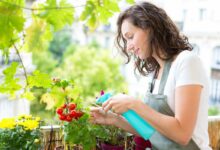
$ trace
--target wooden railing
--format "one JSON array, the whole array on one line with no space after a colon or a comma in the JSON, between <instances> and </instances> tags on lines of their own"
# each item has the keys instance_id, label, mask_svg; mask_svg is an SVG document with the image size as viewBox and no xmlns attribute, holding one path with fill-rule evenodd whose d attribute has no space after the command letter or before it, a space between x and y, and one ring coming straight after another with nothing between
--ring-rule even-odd
<instances>
[{"instance_id":1,"label":"wooden railing","mask_svg":"<svg viewBox=\"0 0 220 150\"><path fill-rule=\"evenodd\" d=\"M209 125L208 129L210 141L210 146L211 146L213 150L220 150L220 116L209 116Z\"/></svg>"}]
</instances>

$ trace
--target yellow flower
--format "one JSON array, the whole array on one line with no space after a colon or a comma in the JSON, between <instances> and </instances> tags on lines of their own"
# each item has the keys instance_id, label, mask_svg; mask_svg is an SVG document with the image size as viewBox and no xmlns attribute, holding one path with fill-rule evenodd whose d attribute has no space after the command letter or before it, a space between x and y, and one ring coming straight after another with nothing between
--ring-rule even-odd
<instances>
[{"instance_id":1,"label":"yellow flower","mask_svg":"<svg viewBox=\"0 0 220 150\"><path fill-rule=\"evenodd\" d=\"M14 118L4 118L6 119L2 119L0 122L0 128L13 129L15 127L16 123Z\"/></svg>"},{"instance_id":2,"label":"yellow flower","mask_svg":"<svg viewBox=\"0 0 220 150\"><path fill-rule=\"evenodd\" d=\"M25 120L25 121L20 123L20 125L22 125L25 129L26 130L31 130L35 129L39 126L39 122L35 120Z\"/></svg>"},{"instance_id":3,"label":"yellow flower","mask_svg":"<svg viewBox=\"0 0 220 150\"><path fill-rule=\"evenodd\" d=\"M21 114L23 115L19 115L18 118L17 116L18 120L24 119L26 115L25 114Z\"/></svg>"},{"instance_id":4,"label":"yellow flower","mask_svg":"<svg viewBox=\"0 0 220 150\"><path fill-rule=\"evenodd\" d=\"M32 115L25 115L25 117L24 115L25 119L32 119Z\"/></svg>"},{"instance_id":5,"label":"yellow flower","mask_svg":"<svg viewBox=\"0 0 220 150\"><path fill-rule=\"evenodd\" d=\"M35 120L39 122L41 119L40 117L36 117Z\"/></svg>"}]
</instances>

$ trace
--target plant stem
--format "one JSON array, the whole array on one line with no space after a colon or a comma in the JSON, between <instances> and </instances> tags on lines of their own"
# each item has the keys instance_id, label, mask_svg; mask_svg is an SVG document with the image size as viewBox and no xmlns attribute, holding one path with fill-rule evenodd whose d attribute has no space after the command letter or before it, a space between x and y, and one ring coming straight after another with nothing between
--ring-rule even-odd
<instances>
[{"instance_id":1,"label":"plant stem","mask_svg":"<svg viewBox=\"0 0 220 150\"><path fill-rule=\"evenodd\" d=\"M26 81L26 88L29 84L27 76L27 72L22 59L19 51L15 44L13 44L14 47L16 51L16 53L18 56L22 66L24 73L24 74Z\"/></svg>"}]
</instances>

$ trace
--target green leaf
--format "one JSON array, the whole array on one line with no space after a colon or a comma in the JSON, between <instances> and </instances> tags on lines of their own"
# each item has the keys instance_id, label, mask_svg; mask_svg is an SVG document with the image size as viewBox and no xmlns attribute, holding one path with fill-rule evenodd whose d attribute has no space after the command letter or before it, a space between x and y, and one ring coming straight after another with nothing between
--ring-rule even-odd
<instances>
[{"instance_id":1,"label":"green leaf","mask_svg":"<svg viewBox=\"0 0 220 150\"><path fill-rule=\"evenodd\" d=\"M112 17L115 12L119 12L120 10L118 5L118 1L114 0L103 0L98 3L95 1L96 2L91 1L87 1L86 4L85 8L80 17L80 20L86 21L86 24L93 29L97 27L100 24L98 23L102 23L106 24L109 23L108 20L111 16Z\"/></svg>"},{"instance_id":2,"label":"green leaf","mask_svg":"<svg viewBox=\"0 0 220 150\"><path fill-rule=\"evenodd\" d=\"M23 30L25 20L23 12L23 9L15 5L23 6L24 4L24 0L9 0L6 2L0 2L0 34L1 32L0 41L0 50L11 47L13 43L12 42L13 40L17 38L19 33Z\"/></svg>"},{"instance_id":3,"label":"green leaf","mask_svg":"<svg viewBox=\"0 0 220 150\"><path fill-rule=\"evenodd\" d=\"M19 65L17 62L12 62L12 63L9 67L4 70L3 71L4 76L4 80L2 84L0 84L0 92L3 93L10 94L13 99L15 96L15 92L21 89L23 87L17 82L19 82L19 78L15 78L16 71Z\"/></svg>"},{"instance_id":4,"label":"green leaf","mask_svg":"<svg viewBox=\"0 0 220 150\"><path fill-rule=\"evenodd\" d=\"M46 22L45 20L37 18L33 18L33 21L31 25L24 31L26 31L25 42L26 40L25 48L23 48L27 50L28 51L37 52L42 51L47 49L49 45L49 43L52 39L52 33L50 29L50 27Z\"/></svg>"},{"instance_id":5,"label":"green leaf","mask_svg":"<svg viewBox=\"0 0 220 150\"><path fill-rule=\"evenodd\" d=\"M104 0L103 3L104 1L103 5L104 3L104 7L107 11L108 10L112 12L119 12L120 10L119 6L118 5L118 1L114 0Z\"/></svg>"},{"instance_id":6,"label":"green leaf","mask_svg":"<svg viewBox=\"0 0 220 150\"><path fill-rule=\"evenodd\" d=\"M93 2L91 1L87 1L86 4L85 8L80 17L80 20L84 20L83 21L87 19L93 12L95 10L95 6Z\"/></svg>"},{"instance_id":7,"label":"green leaf","mask_svg":"<svg viewBox=\"0 0 220 150\"><path fill-rule=\"evenodd\" d=\"M50 109L54 108L55 104L56 104L56 100L53 95L49 93L44 93L46 94L43 94L41 98L41 102L46 103L46 110L50 110Z\"/></svg>"},{"instance_id":8,"label":"green leaf","mask_svg":"<svg viewBox=\"0 0 220 150\"><path fill-rule=\"evenodd\" d=\"M130 4L134 4L135 2L135 0L126 0L126 2Z\"/></svg>"},{"instance_id":9,"label":"green leaf","mask_svg":"<svg viewBox=\"0 0 220 150\"><path fill-rule=\"evenodd\" d=\"M20 96L23 98L25 98L29 100L34 100L35 98L34 94L31 92L27 91Z\"/></svg>"},{"instance_id":10,"label":"green leaf","mask_svg":"<svg viewBox=\"0 0 220 150\"><path fill-rule=\"evenodd\" d=\"M34 87L38 87L47 88L51 87L51 79L49 75L44 73L39 72L41 71L35 70L33 73L33 75L29 75L28 78L29 85L27 85L31 88Z\"/></svg>"},{"instance_id":11,"label":"green leaf","mask_svg":"<svg viewBox=\"0 0 220 150\"><path fill-rule=\"evenodd\" d=\"M95 28L96 26L96 18L95 14L91 14L90 18L88 19L87 23L91 28Z\"/></svg>"},{"instance_id":12,"label":"green leaf","mask_svg":"<svg viewBox=\"0 0 220 150\"><path fill-rule=\"evenodd\" d=\"M3 73L5 76L5 81L9 81L13 79L16 72L17 68L19 64L16 62L12 62L10 66L4 70L3 69Z\"/></svg>"},{"instance_id":13,"label":"green leaf","mask_svg":"<svg viewBox=\"0 0 220 150\"><path fill-rule=\"evenodd\" d=\"M57 1L58 0L47 0L46 3L39 5L39 7L46 10L41 12L38 14L36 15L39 17L46 20L47 23L51 25L52 29L54 29L54 31L57 31L61 29L65 26L67 25L71 25L73 23L74 17L74 11L75 11L72 5L65 0L61 0L58 4ZM56 9L49 9L51 8L58 8Z\"/></svg>"},{"instance_id":14,"label":"green leaf","mask_svg":"<svg viewBox=\"0 0 220 150\"><path fill-rule=\"evenodd\" d=\"M107 24L108 23L108 19L114 14L112 12L105 8L100 7L99 9L98 7L98 11L100 12L99 18L101 22Z\"/></svg>"}]
</instances>

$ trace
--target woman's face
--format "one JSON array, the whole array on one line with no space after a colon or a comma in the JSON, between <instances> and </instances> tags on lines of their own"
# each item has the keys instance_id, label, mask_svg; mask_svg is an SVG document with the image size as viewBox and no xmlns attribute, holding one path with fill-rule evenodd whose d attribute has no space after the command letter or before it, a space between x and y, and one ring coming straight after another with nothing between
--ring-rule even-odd
<instances>
[{"instance_id":1,"label":"woman's face","mask_svg":"<svg viewBox=\"0 0 220 150\"><path fill-rule=\"evenodd\" d=\"M127 19L125 20L124 20L121 27L122 35L126 41L127 43L127 51L128 53L132 53L141 59L145 59L150 56L149 43L148 45L149 41L148 39L149 35L149 31L148 30L144 30L135 26Z\"/></svg>"}]
</instances>

